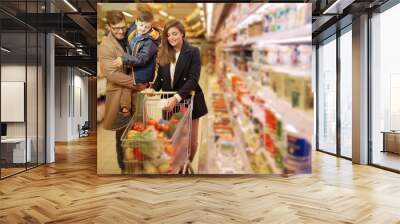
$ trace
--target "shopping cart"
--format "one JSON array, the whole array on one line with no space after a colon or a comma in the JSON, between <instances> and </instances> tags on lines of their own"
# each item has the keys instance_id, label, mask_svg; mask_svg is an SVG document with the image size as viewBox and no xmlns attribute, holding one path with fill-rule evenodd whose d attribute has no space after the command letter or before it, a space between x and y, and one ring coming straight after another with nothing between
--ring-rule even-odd
<instances>
[{"instance_id":1,"label":"shopping cart","mask_svg":"<svg viewBox=\"0 0 400 224\"><path fill-rule=\"evenodd\" d=\"M184 99L174 107L172 111L168 112L163 109L168 98L174 95L176 92L155 92L153 93L138 93L135 113L124 132L121 138L121 142L124 154L125 172L129 174L159 174L194 173L189 159L191 142L192 114L193 106L193 93L189 99Z\"/></svg>"}]
</instances>

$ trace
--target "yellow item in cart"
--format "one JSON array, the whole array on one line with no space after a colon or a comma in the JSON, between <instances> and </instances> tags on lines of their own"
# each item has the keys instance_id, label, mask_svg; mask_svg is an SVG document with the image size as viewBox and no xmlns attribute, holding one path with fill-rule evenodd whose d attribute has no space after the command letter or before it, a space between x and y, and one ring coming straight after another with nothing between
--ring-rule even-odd
<instances>
[{"instance_id":1,"label":"yellow item in cart","mask_svg":"<svg viewBox=\"0 0 400 224\"><path fill-rule=\"evenodd\" d=\"M150 174L157 174L158 172L157 168L150 162L149 161L145 161L144 164L144 169L145 173Z\"/></svg>"},{"instance_id":2,"label":"yellow item in cart","mask_svg":"<svg viewBox=\"0 0 400 224\"><path fill-rule=\"evenodd\" d=\"M170 170L170 166L168 162L169 161L165 162L158 166L158 169L159 173L166 173Z\"/></svg>"},{"instance_id":3,"label":"yellow item in cart","mask_svg":"<svg viewBox=\"0 0 400 224\"><path fill-rule=\"evenodd\" d=\"M133 148L128 147L126 148L125 148L124 152L124 156L125 160L129 161L134 159Z\"/></svg>"}]
</instances>

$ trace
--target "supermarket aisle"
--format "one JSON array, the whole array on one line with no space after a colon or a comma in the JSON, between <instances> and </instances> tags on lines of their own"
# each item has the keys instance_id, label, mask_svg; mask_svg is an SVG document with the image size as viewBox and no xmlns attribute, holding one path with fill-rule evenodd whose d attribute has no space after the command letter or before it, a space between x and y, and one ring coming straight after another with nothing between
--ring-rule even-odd
<instances>
[{"instance_id":1,"label":"supermarket aisle","mask_svg":"<svg viewBox=\"0 0 400 224\"><path fill-rule=\"evenodd\" d=\"M214 157L218 173L241 173L264 174L297 173L311 173L311 145L314 124L313 117L313 97L311 77L311 22L310 5L304 4L255 4L237 4L228 10L228 15L219 23L224 25L217 28L214 35L215 43L215 70L218 75L216 79L209 82L213 89L208 95L212 111L211 115L214 119L210 129L214 133L210 137L210 142L213 142Z\"/></svg>"},{"instance_id":2,"label":"supermarket aisle","mask_svg":"<svg viewBox=\"0 0 400 224\"><path fill-rule=\"evenodd\" d=\"M197 152L194 158L192 165L193 168L195 173L206 173L207 167L207 143L208 139L206 137L208 130L207 131L208 118L208 114L200 119L199 128L198 147ZM208 89L208 81L210 76L212 76L213 75L209 73L209 71L205 65L202 65L201 73L199 83L204 93L207 93ZM208 104L209 101L206 98L206 103ZM209 109L209 104L208 106Z\"/></svg>"}]
</instances>

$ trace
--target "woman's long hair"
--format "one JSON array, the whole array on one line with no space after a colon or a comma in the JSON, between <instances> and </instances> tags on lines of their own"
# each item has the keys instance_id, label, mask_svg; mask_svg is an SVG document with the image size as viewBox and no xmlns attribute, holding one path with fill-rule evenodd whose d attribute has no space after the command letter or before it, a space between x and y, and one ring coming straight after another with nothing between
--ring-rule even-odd
<instances>
[{"instance_id":1,"label":"woman's long hair","mask_svg":"<svg viewBox=\"0 0 400 224\"><path fill-rule=\"evenodd\" d=\"M176 53L174 47L169 44L168 39L168 30L173 27L177 28L183 35L183 39L185 36L185 29L183 25L180 21L176 20L170 20L164 26L161 38L161 46L158 52L158 63L162 66L163 66L170 63L174 63L176 62L175 53Z\"/></svg>"}]
</instances>

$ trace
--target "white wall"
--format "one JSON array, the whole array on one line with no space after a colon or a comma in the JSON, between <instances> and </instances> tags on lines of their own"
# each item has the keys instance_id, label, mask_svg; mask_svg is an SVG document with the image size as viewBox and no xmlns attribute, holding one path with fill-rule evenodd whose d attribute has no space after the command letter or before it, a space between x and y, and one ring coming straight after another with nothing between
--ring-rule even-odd
<instances>
[{"instance_id":1,"label":"white wall","mask_svg":"<svg viewBox=\"0 0 400 224\"><path fill-rule=\"evenodd\" d=\"M27 96L26 99L26 106L27 120L24 122L7 122L7 137L12 138L24 138L26 133L27 138L31 139L31 145L33 162L36 162L36 159L39 158L39 163L44 163L44 114L43 116L44 102L43 75L41 67L39 65L38 72L36 66L28 66L17 64L3 64L1 67L1 81L20 81L26 83ZM6 110L10 108L1 108L1 110ZM37 158L37 150L39 150L39 155ZM27 76L27 83L25 79Z\"/></svg>"},{"instance_id":2,"label":"white wall","mask_svg":"<svg viewBox=\"0 0 400 224\"><path fill-rule=\"evenodd\" d=\"M17 81L26 82L25 77L26 74L25 65L1 65L1 81ZM27 113L27 118L28 122L34 121L36 123L37 118L36 111L37 100L36 95L36 80L31 79L28 75L29 81L27 91L27 108L29 108L27 112L30 112L34 110L35 113ZM7 124L7 137L25 137L25 122L12 122ZM36 73L36 67L28 66L27 69L28 74ZM27 128L35 126L34 128L36 131L36 124L29 123ZM28 129L28 138L29 136L30 131ZM7 108L2 108L2 110L7 110Z\"/></svg>"},{"instance_id":3,"label":"white wall","mask_svg":"<svg viewBox=\"0 0 400 224\"><path fill-rule=\"evenodd\" d=\"M68 141L79 138L78 128L78 124L83 125L88 119L88 78L83 76L81 72L75 68L67 67L56 67L56 78L55 109L56 129L55 138L56 141ZM82 108L80 114L80 105Z\"/></svg>"},{"instance_id":4,"label":"white wall","mask_svg":"<svg viewBox=\"0 0 400 224\"><path fill-rule=\"evenodd\" d=\"M69 71L67 67L56 67L55 70L55 141L68 141L68 116L69 118L68 110L69 104L68 106L69 95L68 97L69 88L68 90L69 84L69 75L68 71Z\"/></svg>"}]
</instances>

